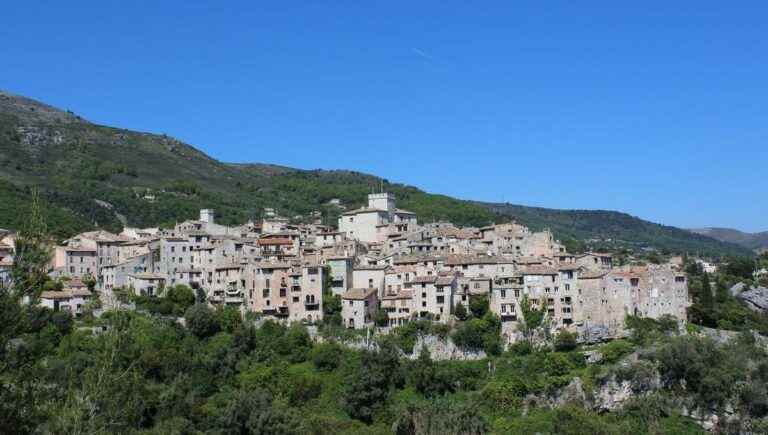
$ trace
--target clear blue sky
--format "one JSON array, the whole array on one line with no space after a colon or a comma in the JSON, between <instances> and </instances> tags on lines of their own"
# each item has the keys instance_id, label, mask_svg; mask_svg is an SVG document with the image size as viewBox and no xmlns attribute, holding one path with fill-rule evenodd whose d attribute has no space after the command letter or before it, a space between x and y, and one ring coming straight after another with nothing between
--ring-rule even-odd
<instances>
[{"instance_id":1,"label":"clear blue sky","mask_svg":"<svg viewBox=\"0 0 768 435\"><path fill-rule=\"evenodd\" d=\"M637 2L599 1L400 2L386 1L220 2L176 1L12 2L3 6L0 32L0 88L72 110L93 122L173 135L224 161L274 163L303 168L339 168L359 170L457 197L551 207L617 209L655 221L680 226L730 226L749 231L768 230L768 1L651 1Z\"/></svg>"}]
</instances>

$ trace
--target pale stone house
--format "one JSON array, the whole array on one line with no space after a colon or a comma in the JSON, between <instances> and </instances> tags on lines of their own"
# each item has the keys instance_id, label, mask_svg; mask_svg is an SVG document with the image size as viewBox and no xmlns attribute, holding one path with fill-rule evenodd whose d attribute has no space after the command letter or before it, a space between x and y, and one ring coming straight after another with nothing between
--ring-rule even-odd
<instances>
[{"instance_id":1,"label":"pale stone house","mask_svg":"<svg viewBox=\"0 0 768 435\"><path fill-rule=\"evenodd\" d=\"M390 233L389 224L396 224L395 230L407 229L418 224L414 213L396 208L394 195L388 193L368 194L368 206L343 213L340 217L338 223L339 231L345 234L347 238L352 238L367 242L380 242L385 241Z\"/></svg>"},{"instance_id":2,"label":"pale stone house","mask_svg":"<svg viewBox=\"0 0 768 435\"><path fill-rule=\"evenodd\" d=\"M61 291L45 291L40 294L40 305L55 311L66 311L77 317L83 314L86 305L93 295L88 289L82 288L66 288Z\"/></svg>"},{"instance_id":3,"label":"pale stone house","mask_svg":"<svg viewBox=\"0 0 768 435\"><path fill-rule=\"evenodd\" d=\"M359 329L373 326L376 313L378 309L378 300L376 288L353 288L342 295L342 319L345 327L353 329Z\"/></svg>"},{"instance_id":4,"label":"pale stone house","mask_svg":"<svg viewBox=\"0 0 768 435\"><path fill-rule=\"evenodd\" d=\"M146 273L129 274L127 278L127 284L129 288L133 289L134 294L145 296L162 296L166 285L166 276L161 274L145 272Z\"/></svg>"},{"instance_id":5,"label":"pale stone house","mask_svg":"<svg viewBox=\"0 0 768 435\"><path fill-rule=\"evenodd\" d=\"M384 292L385 272L387 268L386 266L368 266L356 265L353 271L352 282L352 288L368 288L375 289L378 296L383 296Z\"/></svg>"},{"instance_id":6,"label":"pale stone house","mask_svg":"<svg viewBox=\"0 0 768 435\"><path fill-rule=\"evenodd\" d=\"M403 289L396 293L385 295L380 301L382 309L386 310L388 317L388 326L393 327L401 326L408 322L418 314L414 312L412 291Z\"/></svg>"}]
</instances>

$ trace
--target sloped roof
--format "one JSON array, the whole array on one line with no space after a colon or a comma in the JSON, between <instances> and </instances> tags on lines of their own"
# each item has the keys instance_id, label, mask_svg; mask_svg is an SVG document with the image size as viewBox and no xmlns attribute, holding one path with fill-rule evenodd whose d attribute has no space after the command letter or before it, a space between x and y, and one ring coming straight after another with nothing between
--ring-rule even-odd
<instances>
[{"instance_id":1,"label":"sloped roof","mask_svg":"<svg viewBox=\"0 0 768 435\"><path fill-rule=\"evenodd\" d=\"M376 294L377 290L373 288L366 288L364 289L358 288L354 289L350 289L341 296L342 299L353 300L364 300L370 298L372 295Z\"/></svg>"}]
</instances>

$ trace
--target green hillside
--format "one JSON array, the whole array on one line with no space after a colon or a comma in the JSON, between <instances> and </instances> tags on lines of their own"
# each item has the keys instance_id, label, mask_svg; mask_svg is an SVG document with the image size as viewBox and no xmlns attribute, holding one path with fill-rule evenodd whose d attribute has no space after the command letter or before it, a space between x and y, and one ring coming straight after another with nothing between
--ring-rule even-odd
<instances>
[{"instance_id":1,"label":"green hillside","mask_svg":"<svg viewBox=\"0 0 768 435\"><path fill-rule=\"evenodd\" d=\"M598 210L562 210L506 204L488 203L475 203L489 209L497 214L507 216L535 230L549 228L562 239L574 239L582 241L588 241L590 245L607 249L627 248L635 250L645 248L653 248L675 252L699 253L705 255L751 255L748 250L733 244L718 241L706 236L694 233L678 228L649 222L622 212Z\"/></svg>"},{"instance_id":2,"label":"green hillside","mask_svg":"<svg viewBox=\"0 0 768 435\"><path fill-rule=\"evenodd\" d=\"M32 186L40 188L49 205L48 214L52 229L59 238L96 226L115 231L124 226L168 226L180 221L196 217L200 208L215 208L221 222L228 224L241 223L251 217L258 218L265 207L273 207L286 216L305 215L314 210L321 210L325 221L334 225L340 209L325 204L332 198L340 198L348 208L363 205L368 192L381 187L397 196L399 206L417 213L422 221L449 220L457 224L477 226L514 219L537 229L550 226L558 237L585 239L611 237L630 241L639 246L652 245L662 249L698 251L706 253L748 253L745 249L671 227L664 227L614 212L562 211L516 206L478 203L427 193L415 188L353 171L302 170L266 164L231 164L218 161L190 146L168 136L144 133L93 124L75 115L26 98L0 92L0 200L0 227L19 228Z\"/></svg>"}]
</instances>

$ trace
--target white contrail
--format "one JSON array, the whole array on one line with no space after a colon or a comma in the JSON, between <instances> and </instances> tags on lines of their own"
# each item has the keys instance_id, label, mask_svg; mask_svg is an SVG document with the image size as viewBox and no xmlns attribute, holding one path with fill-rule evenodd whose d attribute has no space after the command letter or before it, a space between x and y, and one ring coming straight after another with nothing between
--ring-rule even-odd
<instances>
[{"instance_id":1,"label":"white contrail","mask_svg":"<svg viewBox=\"0 0 768 435\"><path fill-rule=\"evenodd\" d=\"M423 51L417 48L411 48L412 53L416 54L418 56L430 61L434 60L434 59Z\"/></svg>"}]
</instances>

